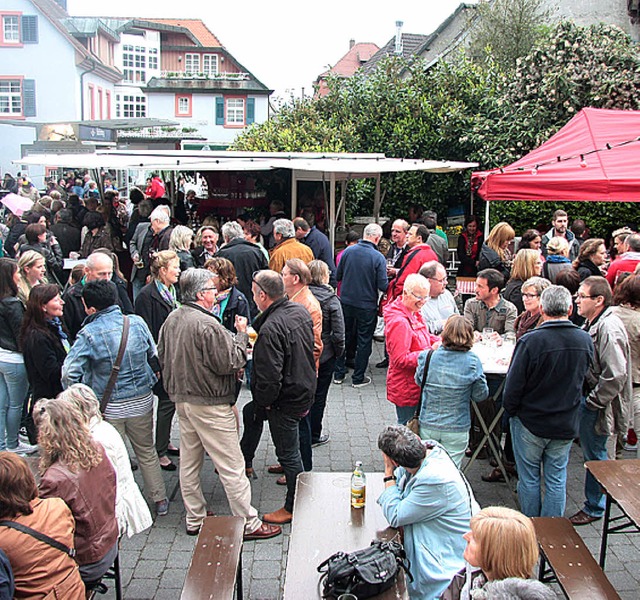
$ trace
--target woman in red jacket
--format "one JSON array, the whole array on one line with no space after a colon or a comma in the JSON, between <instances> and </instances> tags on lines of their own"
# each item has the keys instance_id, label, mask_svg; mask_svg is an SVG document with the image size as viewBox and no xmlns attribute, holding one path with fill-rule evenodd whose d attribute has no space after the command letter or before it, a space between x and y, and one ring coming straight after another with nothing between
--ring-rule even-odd
<instances>
[{"instance_id":1,"label":"woman in red jacket","mask_svg":"<svg viewBox=\"0 0 640 600\"><path fill-rule=\"evenodd\" d=\"M384 308L385 336L389 359L389 366L387 376L387 399L396 406L398 424L404 425L413 417L420 399L420 389L414 379L419 356L422 351L439 345L440 337L430 334L420 312L421 307L429 300L430 285L428 279L418 274L409 274L405 280L402 294Z\"/></svg>"}]
</instances>

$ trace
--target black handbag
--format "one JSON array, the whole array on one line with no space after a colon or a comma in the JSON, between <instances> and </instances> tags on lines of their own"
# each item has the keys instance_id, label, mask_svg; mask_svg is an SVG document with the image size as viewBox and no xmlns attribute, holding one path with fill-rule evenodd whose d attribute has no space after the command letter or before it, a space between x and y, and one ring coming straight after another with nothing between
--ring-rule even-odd
<instances>
[{"instance_id":1,"label":"black handbag","mask_svg":"<svg viewBox=\"0 0 640 600\"><path fill-rule=\"evenodd\" d=\"M398 573L401 567L413 582L403 545L395 541L374 541L368 547L351 553L337 552L317 566L317 571L324 574L320 580L323 584L322 598L336 598L342 594L351 593L361 600L380 594L394 585Z\"/></svg>"}]
</instances>

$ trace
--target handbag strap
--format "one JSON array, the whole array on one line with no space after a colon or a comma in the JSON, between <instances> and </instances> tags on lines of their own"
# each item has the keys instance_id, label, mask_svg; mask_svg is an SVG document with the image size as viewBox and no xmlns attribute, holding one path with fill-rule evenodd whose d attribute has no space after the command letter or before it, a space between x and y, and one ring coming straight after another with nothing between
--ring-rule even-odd
<instances>
[{"instance_id":1,"label":"handbag strap","mask_svg":"<svg viewBox=\"0 0 640 600\"><path fill-rule=\"evenodd\" d=\"M433 351L432 349L429 349L427 355L423 372L420 388L420 399L418 403L415 418L418 418L420 414L422 402L422 393L426 384L427 375Z\"/></svg>"},{"instance_id":2,"label":"handbag strap","mask_svg":"<svg viewBox=\"0 0 640 600\"><path fill-rule=\"evenodd\" d=\"M407 268L412 259L419 253L421 249L419 248L411 252L406 254L402 265L393 279L388 289L392 292L395 290L395 285L404 272ZM394 300L396 296L392 294Z\"/></svg>"},{"instance_id":3,"label":"handbag strap","mask_svg":"<svg viewBox=\"0 0 640 600\"><path fill-rule=\"evenodd\" d=\"M56 540L40 532L20 523L8 520L0 520L0 525L14 529L31 536L40 541L45 543L54 548L61 551L74 559L76 555L76 550L67 546Z\"/></svg>"},{"instance_id":4,"label":"handbag strap","mask_svg":"<svg viewBox=\"0 0 640 600\"><path fill-rule=\"evenodd\" d=\"M111 374L106 386L100 402L100 410L103 415L109 402L118 376L120 371L120 366L123 358L127 343L130 323L129 318L125 315L123 315L123 329L117 356L112 368Z\"/></svg>"}]
</instances>

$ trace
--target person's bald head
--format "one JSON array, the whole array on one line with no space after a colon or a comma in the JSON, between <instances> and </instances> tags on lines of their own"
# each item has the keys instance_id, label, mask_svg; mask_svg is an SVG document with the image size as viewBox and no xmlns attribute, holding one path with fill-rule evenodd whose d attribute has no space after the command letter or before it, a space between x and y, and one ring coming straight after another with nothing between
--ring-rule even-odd
<instances>
[{"instance_id":1,"label":"person's bald head","mask_svg":"<svg viewBox=\"0 0 640 600\"><path fill-rule=\"evenodd\" d=\"M87 259L85 266L85 276L87 281L102 280L111 280L113 273L113 261L109 256L101 252L93 252Z\"/></svg>"}]
</instances>

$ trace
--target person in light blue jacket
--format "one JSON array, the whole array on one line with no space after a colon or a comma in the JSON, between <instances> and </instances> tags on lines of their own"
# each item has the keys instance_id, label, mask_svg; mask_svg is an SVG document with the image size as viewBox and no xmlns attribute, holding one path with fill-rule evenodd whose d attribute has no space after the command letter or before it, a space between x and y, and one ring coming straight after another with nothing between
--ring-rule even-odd
<instances>
[{"instance_id":1,"label":"person in light blue jacket","mask_svg":"<svg viewBox=\"0 0 640 600\"><path fill-rule=\"evenodd\" d=\"M153 438L153 390L160 368L156 345L145 321L137 315L128 315L130 325L124 353L112 393L104 411L104 418L115 427L123 438L128 437L138 460L143 478L145 491L154 500L157 516L168 515L169 503ZM82 291L82 298L88 314L62 367L62 384L65 389L75 383L83 383L93 390L97 398L101 399L107 386L118 353L123 332L123 313L116 303L117 289L111 281L96 280L87 282Z\"/></svg>"},{"instance_id":2,"label":"person in light blue jacket","mask_svg":"<svg viewBox=\"0 0 640 600\"><path fill-rule=\"evenodd\" d=\"M462 536L469 531L471 516L479 509L470 487L443 447L432 440L424 442L405 426L395 425L384 429L378 437L378 447L382 451L385 467L385 489L377 501L391 527L404 527L404 544L413 581L406 581L411 600L435 600L446 589L454 575L464 566L463 556L466 545Z\"/></svg>"},{"instance_id":3,"label":"person in light blue jacket","mask_svg":"<svg viewBox=\"0 0 640 600\"><path fill-rule=\"evenodd\" d=\"M425 439L432 439L442 444L459 468L468 442L471 423L470 401L479 402L485 400L488 395L488 386L479 357L470 351L474 340L472 325L461 315L452 315L447 321L442 333L442 346L435 351L431 358L425 385L422 391L420 414L420 438ZM419 355L415 378L417 384L421 386L428 350Z\"/></svg>"}]
</instances>

